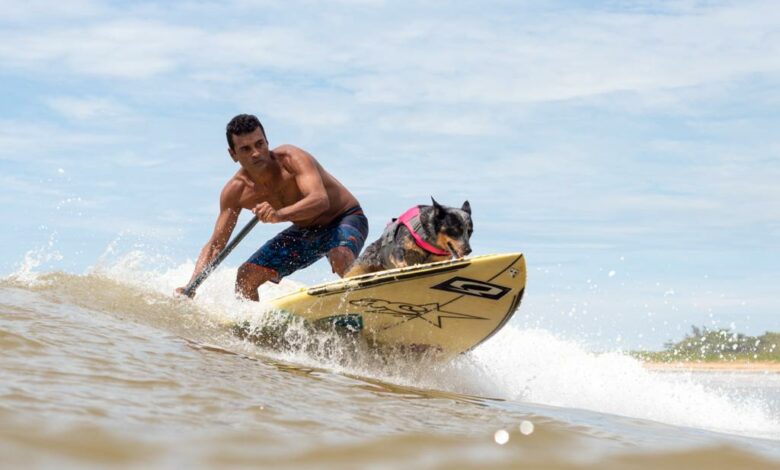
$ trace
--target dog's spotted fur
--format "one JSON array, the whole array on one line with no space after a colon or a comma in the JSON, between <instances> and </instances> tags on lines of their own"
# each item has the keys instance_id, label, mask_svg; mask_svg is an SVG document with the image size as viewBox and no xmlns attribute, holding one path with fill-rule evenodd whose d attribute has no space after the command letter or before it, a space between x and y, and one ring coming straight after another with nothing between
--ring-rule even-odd
<instances>
[{"instance_id":1,"label":"dog's spotted fur","mask_svg":"<svg viewBox=\"0 0 780 470\"><path fill-rule=\"evenodd\" d=\"M471 250L469 242L473 229L470 204L467 200L460 209L440 205L432 198L433 205L420 207L420 220L423 232L419 234L424 241L449 253L445 255L436 255L418 246L407 227L401 224L390 223L380 238L367 247L344 276L348 277L390 269L446 260L455 257L460 258L469 254Z\"/></svg>"}]
</instances>

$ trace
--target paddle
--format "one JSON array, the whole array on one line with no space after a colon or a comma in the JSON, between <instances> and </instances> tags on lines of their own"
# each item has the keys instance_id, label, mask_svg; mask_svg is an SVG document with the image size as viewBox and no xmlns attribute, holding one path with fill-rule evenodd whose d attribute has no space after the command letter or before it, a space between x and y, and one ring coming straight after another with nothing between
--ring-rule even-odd
<instances>
[{"instance_id":1,"label":"paddle","mask_svg":"<svg viewBox=\"0 0 780 470\"><path fill-rule=\"evenodd\" d=\"M216 257L211 260L202 270L184 289L183 294L188 297L192 297L196 289L229 254L238 244L254 227L259 221L258 217L253 217L239 233L218 253Z\"/></svg>"}]
</instances>

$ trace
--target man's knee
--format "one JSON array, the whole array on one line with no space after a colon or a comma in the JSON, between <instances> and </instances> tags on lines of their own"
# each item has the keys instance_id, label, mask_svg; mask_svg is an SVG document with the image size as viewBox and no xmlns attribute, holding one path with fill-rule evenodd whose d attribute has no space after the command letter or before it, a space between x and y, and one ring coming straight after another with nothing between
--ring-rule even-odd
<instances>
[{"instance_id":1,"label":"man's knee","mask_svg":"<svg viewBox=\"0 0 780 470\"><path fill-rule=\"evenodd\" d=\"M342 246L331 249L328 253L328 258L332 267L332 271L342 277L354 262L355 258L354 254L350 248Z\"/></svg>"},{"instance_id":2,"label":"man's knee","mask_svg":"<svg viewBox=\"0 0 780 470\"><path fill-rule=\"evenodd\" d=\"M277 274L271 269L247 262L240 266L237 273L236 284L246 289L256 289L265 282L272 279Z\"/></svg>"}]
</instances>

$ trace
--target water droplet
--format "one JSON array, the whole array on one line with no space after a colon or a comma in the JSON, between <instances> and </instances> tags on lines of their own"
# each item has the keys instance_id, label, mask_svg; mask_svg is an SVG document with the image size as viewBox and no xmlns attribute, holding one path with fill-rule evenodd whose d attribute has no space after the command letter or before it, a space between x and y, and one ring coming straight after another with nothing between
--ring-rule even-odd
<instances>
[{"instance_id":1,"label":"water droplet","mask_svg":"<svg viewBox=\"0 0 780 470\"><path fill-rule=\"evenodd\" d=\"M520 423L519 427L520 431L523 435L529 435L533 433L534 431L534 426L532 422L525 420Z\"/></svg>"},{"instance_id":2,"label":"water droplet","mask_svg":"<svg viewBox=\"0 0 780 470\"><path fill-rule=\"evenodd\" d=\"M494 435L494 439L497 444L502 445L506 444L508 442L509 438L509 434L506 430L503 429L497 430Z\"/></svg>"}]
</instances>

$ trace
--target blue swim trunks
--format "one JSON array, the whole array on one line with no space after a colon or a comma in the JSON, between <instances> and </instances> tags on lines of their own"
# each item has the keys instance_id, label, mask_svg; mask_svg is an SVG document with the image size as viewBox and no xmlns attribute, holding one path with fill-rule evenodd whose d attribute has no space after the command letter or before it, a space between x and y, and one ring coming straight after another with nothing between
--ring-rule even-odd
<instances>
[{"instance_id":1,"label":"blue swim trunks","mask_svg":"<svg viewBox=\"0 0 780 470\"><path fill-rule=\"evenodd\" d=\"M349 248L357 258L365 242L368 232L368 221L359 205L349 209L325 226L304 228L293 225L283 231L267 242L246 261L276 271L276 276L271 281L277 283L283 278L298 270L309 266L327 254L331 249L344 246Z\"/></svg>"}]
</instances>

